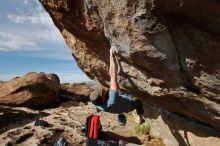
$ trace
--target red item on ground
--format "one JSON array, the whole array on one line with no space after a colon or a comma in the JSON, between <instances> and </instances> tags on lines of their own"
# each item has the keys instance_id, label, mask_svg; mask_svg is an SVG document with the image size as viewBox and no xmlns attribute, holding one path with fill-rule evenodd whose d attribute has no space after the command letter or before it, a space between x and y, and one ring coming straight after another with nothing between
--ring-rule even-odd
<instances>
[{"instance_id":1,"label":"red item on ground","mask_svg":"<svg viewBox=\"0 0 220 146\"><path fill-rule=\"evenodd\" d=\"M89 138L97 139L98 137L99 124L100 120L99 122L100 117L98 115L94 115L91 120L90 129L89 134Z\"/></svg>"}]
</instances>

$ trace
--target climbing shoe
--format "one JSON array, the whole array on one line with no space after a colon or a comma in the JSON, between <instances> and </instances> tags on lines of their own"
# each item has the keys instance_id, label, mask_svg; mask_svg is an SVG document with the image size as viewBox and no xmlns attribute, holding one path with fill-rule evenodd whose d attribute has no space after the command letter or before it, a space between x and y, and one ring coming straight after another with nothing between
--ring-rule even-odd
<instances>
[{"instance_id":1,"label":"climbing shoe","mask_svg":"<svg viewBox=\"0 0 220 146\"><path fill-rule=\"evenodd\" d=\"M125 115L123 114L119 114L118 117L118 121L120 126L125 126L126 125L127 119Z\"/></svg>"}]
</instances>

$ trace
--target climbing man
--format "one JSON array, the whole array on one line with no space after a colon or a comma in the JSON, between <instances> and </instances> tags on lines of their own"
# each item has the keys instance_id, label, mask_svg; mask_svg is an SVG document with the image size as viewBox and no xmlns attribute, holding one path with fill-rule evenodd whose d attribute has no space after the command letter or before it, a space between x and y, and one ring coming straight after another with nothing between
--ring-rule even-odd
<instances>
[{"instance_id":1,"label":"climbing man","mask_svg":"<svg viewBox=\"0 0 220 146\"><path fill-rule=\"evenodd\" d=\"M119 86L117 80L117 73L118 67L116 63L116 58L112 48L110 50L110 67L109 71L110 77L110 89L109 89L105 87L98 88L94 91L91 93L90 98L91 102L96 106L97 111L103 111L111 113L115 113L118 114L118 120L120 125L125 125L126 123L126 118L124 114L122 113L127 113L132 111L136 109L137 115L136 117L135 115L135 122L139 124L141 124L145 122L143 117L144 109L143 111L143 106L140 100L136 99L130 94L120 95L119 92Z\"/></svg>"}]
</instances>

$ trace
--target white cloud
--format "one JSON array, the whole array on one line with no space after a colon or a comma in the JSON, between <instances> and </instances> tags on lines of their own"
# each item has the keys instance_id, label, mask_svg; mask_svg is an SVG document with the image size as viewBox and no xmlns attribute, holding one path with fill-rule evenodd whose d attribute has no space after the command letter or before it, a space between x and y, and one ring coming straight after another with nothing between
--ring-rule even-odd
<instances>
[{"instance_id":1,"label":"white cloud","mask_svg":"<svg viewBox=\"0 0 220 146\"><path fill-rule=\"evenodd\" d=\"M65 44L64 40L61 34L55 26L52 20L49 15L45 12L41 12L37 11L39 12L33 12L33 14L28 15L26 14L22 15L8 14L7 16L11 22L22 28L23 32L27 36L33 41L32 44L39 44L38 47L41 44ZM7 46L4 50L4 51L9 48L12 52L15 47L12 43L13 47L8 46L11 44L7 43L8 48ZM25 30L30 28L34 28L34 36L33 33L28 33L31 31L27 31ZM3 49L1 46L1 50L3 51ZM28 45L27 42L26 45Z\"/></svg>"},{"instance_id":2,"label":"white cloud","mask_svg":"<svg viewBox=\"0 0 220 146\"><path fill-rule=\"evenodd\" d=\"M22 1L24 5L28 5L29 1L30 0L24 0Z\"/></svg>"},{"instance_id":3,"label":"white cloud","mask_svg":"<svg viewBox=\"0 0 220 146\"><path fill-rule=\"evenodd\" d=\"M28 50L32 50L36 49L36 43L35 43L28 38L24 36L20 35L7 32L0 32L0 51L19 51L23 50L27 51Z\"/></svg>"},{"instance_id":4,"label":"white cloud","mask_svg":"<svg viewBox=\"0 0 220 146\"><path fill-rule=\"evenodd\" d=\"M10 20L10 21L19 25L20 24L25 24L29 27L37 26L37 29L39 29L38 33L31 37L35 37L38 40L46 40L47 42L51 42L57 44L64 43L64 42L63 38L61 34L55 26L52 20L49 15L45 12L39 12L29 15L20 15L8 14L7 16Z\"/></svg>"},{"instance_id":5,"label":"white cloud","mask_svg":"<svg viewBox=\"0 0 220 146\"><path fill-rule=\"evenodd\" d=\"M45 30L36 35L36 37L40 38L38 39L43 39L48 41L46 42L51 42L56 44L60 44L62 41L64 44L64 41L61 34L58 32L54 30L50 29L46 30Z\"/></svg>"},{"instance_id":6,"label":"white cloud","mask_svg":"<svg viewBox=\"0 0 220 146\"><path fill-rule=\"evenodd\" d=\"M0 24L0 32L6 32L0 35L0 51L18 51L37 50L41 51L35 51L32 55L43 57L56 58L66 59L68 60L72 59L72 57L69 49L66 45L64 39L59 31L55 26L52 20L47 12L42 7L38 0L28 0L28 6L23 8L21 12L14 12L10 11L5 15L6 19L5 23ZM20 3L20 0L13 0ZM25 0L22 0L22 3L26 3Z\"/></svg>"},{"instance_id":7,"label":"white cloud","mask_svg":"<svg viewBox=\"0 0 220 146\"><path fill-rule=\"evenodd\" d=\"M53 72L58 74L60 78L61 82L76 82L89 81L89 79L84 73L79 70L71 55L71 52L65 43L63 37L53 23L52 19L50 17L46 12L38 0L4 0L8 3L2 3L3 7L5 8L0 15L1 19L0 28L0 54L8 56L1 56L0 59L3 64L4 72L0 73L0 80L8 80L13 78L17 76L21 76L25 74L30 71L47 72ZM36 58L42 59L44 63L35 62ZM27 62L26 62L24 57L33 58ZM73 63L66 62L66 60L73 60ZM61 60L65 60L64 64L60 64ZM1 53L1 51L10 51L5 53ZM26 50L34 50L30 52ZM16 51L24 51L20 53ZM13 59L9 59L12 57ZM54 59L54 61L50 60ZM12 62L15 61L16 63Z\"/></svg>"},{"instance_id":8,"label":"white cloud","mask_svg":"<svg viewBox=\"0 0 220 146\"><path fill-rule=\"evenodd\" d=\"M31 15L22 15L8 14L7 16L11 21L12 22L18 24L29 24L48 27L54 26L54 25L49 15L45 12L37 12L39 13L35 13Z\"/></svg>"}]
</instances>

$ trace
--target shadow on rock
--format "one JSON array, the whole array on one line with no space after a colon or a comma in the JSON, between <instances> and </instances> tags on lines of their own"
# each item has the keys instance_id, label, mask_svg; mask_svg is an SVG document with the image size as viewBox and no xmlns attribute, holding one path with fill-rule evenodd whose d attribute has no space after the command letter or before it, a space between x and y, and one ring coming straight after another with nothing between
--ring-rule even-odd
<instances>
[{"instance_id":1,"label":"shadow on rock","mask_svg":"<svg viewBox=\"0 0 220 146\"><path fill-rule=\"evenodd\" d=\"M73 100L71 101L82 102L89 102L90 101L89 96L82 95L80 94L76 94L72 92L62 89L60 89L60 98L61 102L69 101Z\"/></svg>"},{"instance_id":2,"label":"shadow on rock","mask_svg":"<svg viewBox=\"0 0 220 146\"><path fill-rule=\"evenodd\" d=\"M34 113L17 109L15 109L8 107L4 106L0 106L0 133L3 133L13 128L21 127L40 118L43 117L50 115L47 113L42 112L38 113Z\"/></svg>"},{"instance_id":3,"label":"shadow on rock","mask_svg":"<svg viewBox=\"0 0 220 146\"><path fill-rule=\"evenodd\" d=\"M195 139L200 138L204 138L213 137L220 138L220 132L214 129L209 126L194 120L188 117L167 111L160 108L158 108L145 104L145 112L144 116L153 120L154 125L150 128L161 127L163 127L163 125L167 125L168 126L167 128L169 129L164 128L159 130L166 131L167 134L163 136L167 138L167 136L170 133L169 139L175 138L179 145L184 146L190 146L190 143L192 143L192 135L196 136L194 137Z\"/></svg>"},{"instance_id":4,"label":"shadow on rock","mask_svg":"<svg viewBox=\"0 0 220 146\"><path fill-rule=\"evenodd\" d=\"M118 140L123 140L129 143L138 144L142 144L140 140L141 139L139 139L136 137L132 136L128 137L122 136L112 132L108 131L104 132L103 131L101 138L102 138L109 141L113 141L117 143L120 141Z\"/></svg>"},{"instance_id":5,"label":"shadow on rock","mask_svg":"<svg viewBox=\"0 0 220 146\"><path fill-rule=\"evenodd\" d=\"M210 137L215 137L219 138L220 137L220 133L215 130L212 128L202 124L195 121L190 121L190 122L185 119L181 117L176 117L175 115L168 115L161 114L161 116L162 120L166 123L170 130L172 134L181 146L190 146L189 137L190 137L189 133L193 133L195 135L199 137L205 138ZM181 136L180 131L184 132L183 133ZM176 119L178 118L178 120Z\"/></svg>"}]
</instances>

